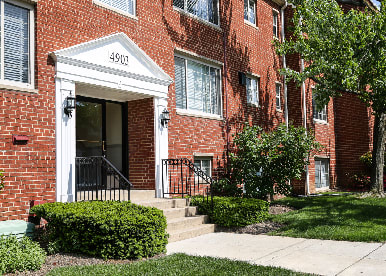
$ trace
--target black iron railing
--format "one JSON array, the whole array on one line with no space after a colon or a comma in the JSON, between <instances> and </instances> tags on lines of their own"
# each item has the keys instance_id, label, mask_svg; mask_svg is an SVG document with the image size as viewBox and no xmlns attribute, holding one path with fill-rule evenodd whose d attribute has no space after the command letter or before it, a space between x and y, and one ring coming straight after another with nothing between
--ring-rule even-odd
<instances>
[{"instance_id":1,"label":"black iron railing","mask_svg":"<svg viewBox=\"0 0 386 276\"><path fill-rule=\"evenodd\" d=\"M214 183L213 179L188 159L184 158L178 159L162 159L162 185L163 197L172 196L179 196L183 197L188 196L195 196L200 195L208 200L210 196L210 198L213 203L212 187Z\"/></svg>"},{"instance_id":2,"label":"black iron railing","mask_svg":"<svg viewBox=\"0 0 386 276\"><path fill-rule=\"evenodd\" d=\"M90 157L76 157L76 173L75 178L76 186L75 201L92 200L119 200L121 201L130 200L130 190L132 185L128 179L108 160L102 156L94 156Z\"/></svg>"}]
</instances>

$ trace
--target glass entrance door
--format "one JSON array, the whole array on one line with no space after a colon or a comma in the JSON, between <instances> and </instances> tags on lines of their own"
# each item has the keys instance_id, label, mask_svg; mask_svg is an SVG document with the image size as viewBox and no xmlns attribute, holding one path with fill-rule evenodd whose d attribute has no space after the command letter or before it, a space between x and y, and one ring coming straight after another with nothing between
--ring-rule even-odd
<instances>
[{"instance_id":1,"label":"glass entrance door","mask_svg":"<svg viewBox=\"0 0 386 276\"><path fill-rule=\"evenodd\" d=\"M124 104L122 103L83 97L78 96L76 106L76 157L104 156L121 172L126 176L125 165L126 161L124 157L124 153L128 146L123 143L125 135L125 123L127 126L127 120L124 116Z\"/></svg>"},{"instance_id":2,"label":"glass entrance door","mask_svg":"<svg viewBox=\"0 0 386 276\"><path fill-rule=\"evenodd\" d=\"M76 157L82 157L99 156L104 155L104 139L103 135L104 131L103 124L103 104L101 103L79 100L78 100L76 104Z\"/></svg>"}]
</instances>

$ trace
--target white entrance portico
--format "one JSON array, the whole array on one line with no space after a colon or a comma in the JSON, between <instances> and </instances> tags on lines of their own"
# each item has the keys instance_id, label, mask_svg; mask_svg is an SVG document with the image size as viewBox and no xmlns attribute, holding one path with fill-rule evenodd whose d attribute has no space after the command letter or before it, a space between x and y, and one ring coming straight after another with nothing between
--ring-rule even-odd
<instances>
[{"instance_id":1,"label":"white entrance portico","mask_svg":"<svg viewBox=\"0 0 386 276\"><path fill-rule=\"evenodd\" d=\"M167 128L161 125L161 113L167 106L167 100L168 86L172 83L172 79L129 38L124 33L118 33L53 52L52 56L56 62L56 200L62 202L70 202L75 200L75 173L76 139L75 135L76 127L76 109L71 118L64 113L66 97L80 95L100 99L122 102L130 101L136 99L153 98L154 112L155 182L155 187L158 197L161 193L161 160L168 158L168 135Z\"/></svg>"}]
</instances>

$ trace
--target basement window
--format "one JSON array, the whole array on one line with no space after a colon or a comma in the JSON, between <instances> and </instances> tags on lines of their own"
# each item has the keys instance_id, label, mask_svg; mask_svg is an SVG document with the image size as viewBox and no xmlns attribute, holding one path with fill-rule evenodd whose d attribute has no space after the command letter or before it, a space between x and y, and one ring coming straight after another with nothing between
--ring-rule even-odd
<instances>
[{"instance_id":1,"label":"basement window","mask_svg":"<svg viewBox=\"0 0 386 276\"><path fill-rule=\"evenodd\" d=\"M194 160L194 165L201 169L204 172L209 176L211 177L212 175L212 158L208 157L195 157Z\"/></svg>"},{"instance_id":2,"label":"basement window","mask_svg":"<svg viewBox=\"0 0 386 276\"><path fill-rule=\"evenodd\" d=\"M319 159L315 159L315 188L318 189L324 189L329 187L329 159L325 158L321 158Z\"/></svg>"}]
</instances>

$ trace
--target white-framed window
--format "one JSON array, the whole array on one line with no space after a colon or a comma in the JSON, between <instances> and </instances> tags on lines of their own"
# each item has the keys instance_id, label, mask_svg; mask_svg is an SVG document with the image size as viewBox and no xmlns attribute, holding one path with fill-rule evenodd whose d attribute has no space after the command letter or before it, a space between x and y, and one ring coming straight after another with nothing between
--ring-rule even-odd
<instances>
[{"instance_id":1,"label":"white-framed window","mask_svg":"<svg viewBox=\"0 0 386 276\"><path fill-rule=\"evenodd\" d=\"M277 11L273 11L273 36L276 38L278 38L278 13Z\"/></svg>"},{"instance_id":2,"label":"white-framed window","mask_svg":"<svg viewBox=\"0 0 386 276\"><path fill-rule=\"evenodd\" d=\"M210 114L221 115L220 78L220 69L197 61L182 57L175 56L175 80L176 102L176 107L179 109L186 109L194 112Z\"/></svg>"},{"instance_id":3,"label":"white-framed window","mask_svg":"<svg viewBox=\"0 0 386 276\"><path fill-rule=\"evenodd\" d=\"M277 110L281 110L281 85L280 83L276 83L275 87L276 93L276 108Z\"/></svg>"},{"instance_id":4,"label":"white-framed window","mask_svg":"<svg viewBox=\"0 0 386 276\"><path fill-rule=\"evenodd\" d=\"M113 9L114 10L128 14L134 16L136 15L136 8L135 10L136 4L136 0L94 0L95 3L98 3Z\"/></svg>"},{"instance_id":5,"label":"white-framed window","mask_svg":"<svg viewBox=\"0 0 386 276\"><path fill-rule=\"evenodd\" d=\"M316 104L314 94L312 99L313 113L313 118L320 121L327 122L327 105L325 105L322 109L318 109L317 105Z\"/></svg>"},{"instance_id":6,"label":"white-framed window","mask_svg":"<svg viewBox=\"0 0 386 276\"><path fill-rule=\"evenodd\" d=\"M210 157L202 157L196 156L198 157L194 157L194 165L201 169L204 172L209 176L211 177L212 175L212 158Z\"/></svg>"},{"instance_id":7,"label":"white-framed window","mask_svg":"<svg viewBox=\"0 0 386 276\"><path fill-rule=\"evenodd\" d=\"M253 24L256 24L256 1L254 0L244 0L244 19L249 22Z\"/></svg>"},{"instance_id":8,"label":"white-framed window","mask_svg":"<svg viewBox=\"0 0 386 276\"><path fill-rule=\"evenodd\" d=\"M218 0L173 0L173 5L178 8L198 17L213 24L218 25L219 23L218 4Z\"/></svg>"},{"instance_id":9,"label":"white-framed window","mask_svg":"<svg viewBox=\"0 0 386 276\"><path fill-rule=\"evenodd\" d=\"M315 158L315 186L317 189L328 188L329 186L329 159L325 158Z\"/></svg>"},{"instance_id":10,"label":"white-framed window","mask_svg":"<svg viewBox=\"0 0 386 276\"><path fill-rule=\"evenodd\" d=\"M10 1L0 0L0 27L1 31L0 54L0 82L5 85L17 86L22 88L33 89L34 87L34 9L32 5L17 1Z\"/></svg>"},{"instance_id":11,"label":"white-framed window","mask_svg":"<svg viewBox=\"0 0 386 276\"><path fill-rule=\"evenodd\" d=\"M249 103L258 106L259 104L259 82L258 78L248 77L246 77L246 85L247 99L247 103Z\"/></svg>"}]
</instances>

